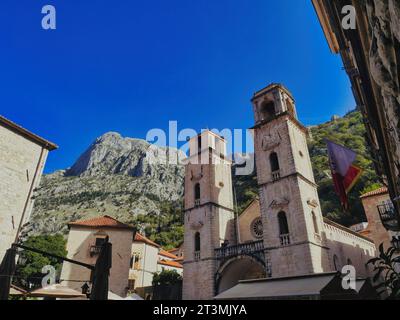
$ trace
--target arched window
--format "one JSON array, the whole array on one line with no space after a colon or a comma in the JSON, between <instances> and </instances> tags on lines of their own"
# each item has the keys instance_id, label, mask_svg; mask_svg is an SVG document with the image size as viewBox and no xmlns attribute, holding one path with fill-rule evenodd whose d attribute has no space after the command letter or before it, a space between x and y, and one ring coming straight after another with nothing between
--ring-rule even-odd
<instances>
[{"instance_id":1,"label":"arched window","mask_svg":"<svg viewBox=\"0 0 400 320\"><path fill-rule=\"evenodd\" d=\"M312 212L312 217L313 221L314 231L316 234L319 234L319 231L318 224L316 216L314 212Z\"/></svg>"},{"instance_id":2,"label":"arched window","mask_svg":"<svg viewBox=\"0 0 400 320\"><path fill-rule=\"evenodd\" d=\"M278 214L279 229L280 235L288 235L289 233L289 229L286 214L286 213L282 211L278 213Z\"/></svg>"},{"instance_id":3,"label":"arched window","mask_svg":"<svg viewBox=\"0 0 400 320\"><path fill-rule=\"evenodd\" d=\"M274 152L270 154L270 160L271 172L275 172L280 170L279 162L277 153Z\"/></svg>"},{"instance_id":4,"label":"arched window","mask_svg":"<svg viewBox=\"0 0 400 320\"><path fill-rule=\"evenodd\" d=\"M264 121L272 120L275 115L275 107L274 102L266 102L262 104L260 109L261 115L261 120Z\"/></svg>"},{"instance_id":5,"label":"arched window","mask_svg":"<svg viewBox=\"0 0 400 320\"><path fill-rule=\"evenodd\" d=\"M199 204L200 198L201 196L200 183L196 183L195 186L194 190L195 198L195 203L198 204Z\"/></svg>"},{"instance_id":6,"label":"arched window","mask_svg":"<svg viewBox=\"0 0 400 320\"><path fill-rule=\"evenodd\" d=\"M333 262L335 271L339 271L339 263L337 255L334 255L333 258Z\"/></svg>"},{"instance_id":7,"label":"arched window","mask_svg":"<svg viewBox=\"0 0 400 320\"><path fill-rule=\"evenodd\" d=\"M194 238L195 244L194 242L195 252L199 252L201 247L201 241L200 234L201 233L197 232L195 234L195 240Z\"/></svg>"}]
</instances>

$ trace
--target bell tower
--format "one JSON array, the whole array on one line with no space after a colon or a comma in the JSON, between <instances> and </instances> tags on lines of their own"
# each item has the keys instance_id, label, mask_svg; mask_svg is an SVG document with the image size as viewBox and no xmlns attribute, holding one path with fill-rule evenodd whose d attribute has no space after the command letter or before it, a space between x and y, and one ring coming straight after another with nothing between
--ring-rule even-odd
<instances>
[{"instance_id":1,"label":"bell tower","mask_svg":"<svg viewBox=\"0 0 400 320\"><path fill-rule=\"evenodd\" d=\"M277 277L302 275L329 271L328 248L324 246L323 235L323 219L306 140L309 131L298 121L295 106L295 102L290 92L283 86L279 84L273 84L255 93L252 101L255 118L254 134L255 152L261 211L264 231L264 245L271 268L271 277Z\"/></svg>"},{"instance_id":2,"label":"bell tower","mask_svg":"<svg viewBox=\"0 0 400 320\"><path fill-rule=\"evenodd\" d=\"M235 244L234 213L231 171L231 161L226 158L226 140L210 131L205 131L189 141L189 155L185 169L185 203L184 238L183 300L198 300L212 299L215 295L215 276L216 270L215 249L220 248L223 243Z\"/></svg>"}]
</instances>

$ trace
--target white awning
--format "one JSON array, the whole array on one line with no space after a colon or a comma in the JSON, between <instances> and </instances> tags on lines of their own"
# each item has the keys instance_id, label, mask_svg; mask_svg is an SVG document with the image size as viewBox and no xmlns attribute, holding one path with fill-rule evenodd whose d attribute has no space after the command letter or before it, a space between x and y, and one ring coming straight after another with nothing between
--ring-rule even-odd
<instances>
[{"instance_id":1,"label":"white awning","mask_svg":"<svg viewBox=\"0 0 400 320\"><path fill-rule=\"evenodd\" d=\"M264 279L240 281L236 286L216 296L215 299L219 300L242 299L281 299L299 297L313 297L317 298L320 294L321 290L329 284L334 278L337 273L325 273L319 274L284 278Z\"/></svg>"}]
</instances>

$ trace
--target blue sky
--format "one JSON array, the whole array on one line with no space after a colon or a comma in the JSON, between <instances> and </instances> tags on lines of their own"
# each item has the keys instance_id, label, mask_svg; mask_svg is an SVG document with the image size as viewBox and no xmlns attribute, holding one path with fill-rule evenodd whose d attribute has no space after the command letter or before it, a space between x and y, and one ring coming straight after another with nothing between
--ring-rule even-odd
<instances>
[{"instance_id":1,"label":"blue sky","mask_svg":"<svg viewBox=\"0 0 400 320\"><path fill-rule=\"evenodd\" d=\"M125 136L144 138L151 128L168 129L168 121L177 120L179 129L190 128L197 130L204 128L249 128L253 123L250 99L254 92L272 82L282 82L291 90L296 100L300 120L307 125L328 121L333 113L341 115L355 107L348 81L339 57L330 53L310 0L167 0L115 0L111 1L91 0L2 0L0 14L1 46L0 113L30 130L58 144L60 149L50 154L46 167L46 172L69 167L95 138L108 131L116 131ZM57 10L57 30L47 32L41 28L41 7L47 4L53 4Z\"/></svg>"}]
</instances>

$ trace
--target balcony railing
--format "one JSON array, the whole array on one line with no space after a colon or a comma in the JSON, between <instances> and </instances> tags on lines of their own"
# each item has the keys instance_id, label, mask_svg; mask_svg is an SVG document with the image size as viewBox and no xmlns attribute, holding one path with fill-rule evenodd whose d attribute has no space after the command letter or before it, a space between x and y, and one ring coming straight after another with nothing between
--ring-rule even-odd
<instances>
[{"instance_id":1,"label":"balcony railing","mask_svg":"<svg viewBox=\"0 0 400 320\"><path fill-rule=\"evenodd\" d=\"M102 246L99 246L93 245L91 246L90 247L90 255L91 257L100 254Z\"/></svg>"},{"instance_id":2,"label":"balcony railing","mask_svg":"<svg viewBox=\"0 0 400 320\"><path fill-rule=\"evenodd\" d=\"M200 251L195 251L194 254L194 259L195 261L199 261L201 257L200 255Z\"/></svg>"},{"instance_id":3,"label":"balcony railing","mask_svg":"<svg viewBox=\"0 0 400 320\"><path fill-rule=\"evenodd\" d=\"M276 170L278 171L273 171L272 174L272 180L275 181L279 180L281 177L280 170Z\"/></svg>"},{"instance_id":4,"label":"balcony railing","mask_svg":"<svg viewBox=\"0 0 400 320\"><path fill-rule=\"evenodd\" d=\"M200 206L200 199L195 199L195 206Z\"/></svg>"},{"instance_id":5,"label":"balcony railing","mask_svg":"<svg viewBox=\"0 0 400 320\"><path fill-rule=\"evenodd\" d=\"M385 203L377 206L378 210L382 223L387 230L396 231L400 231L400 228L397 213L396 215L395 207L390 203Z\"/></svg>"},{"instance_id":6,"label":"balcony railing","mask_svg":"<svg viewBox=\"0 0 400 320\"><path fill-rule=\"evenodd\" d=\"M290 245L290 235L288 234L283 234L279 236L280 238L280 242L282 246L285 246Z\"/></svg>"},{"instance_id":7,"label":"balcony railing","mask_svg":"<svg viewBox=\"0 0 400 320\"><path fill-rule=\"evenodd\" d=\"M254 255L263 251L264 250L263 241L261 241L263 240L259 241L247 243L231 246L227 246L216 249L215 250L215 255L217 259L224 259L242 255Z\"/></svg>"}]
</instances>

